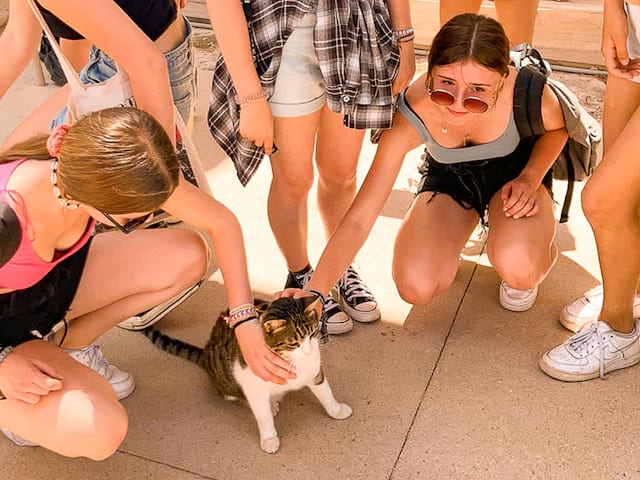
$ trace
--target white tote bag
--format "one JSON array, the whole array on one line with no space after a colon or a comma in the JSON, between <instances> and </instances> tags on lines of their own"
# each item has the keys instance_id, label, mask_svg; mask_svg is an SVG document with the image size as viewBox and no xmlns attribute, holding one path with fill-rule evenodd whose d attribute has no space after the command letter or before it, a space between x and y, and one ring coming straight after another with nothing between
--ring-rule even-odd
<instances>
[{"instance_id":1,"label":"white tote bag","mask_svg":"<svg viewBox=\"0 0 640 480\"><path fill-rule=\"evenodd\" d=\"M133 95L129 78L125 70L119 69L115 75L103 82L92 84L83 84L78 75L64 54L37 6L33 0L28 0L30 7L39 21L64 72L71 89L71 93L67 105L68 109L69 123L74 123L77 119L86 114L108 108L122 106L135 106Z\"/></svg>"}]
</instances>

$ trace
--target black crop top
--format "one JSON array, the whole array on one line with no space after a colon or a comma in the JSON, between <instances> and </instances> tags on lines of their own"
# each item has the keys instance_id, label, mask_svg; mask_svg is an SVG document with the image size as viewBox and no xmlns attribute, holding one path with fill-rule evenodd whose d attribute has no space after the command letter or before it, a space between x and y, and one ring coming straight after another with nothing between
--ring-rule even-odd
<instances>
[{"instance_id":1,"label":"black crop top","mask_svg":"<svg viewBox=\"0 0 640 480\"><path fill-rule=\"evenodd\" d=\"M154 41L162 35L172 22L176 19L177 13L177 8L175 0L113 0L134 22L150 39ZM38 6L55 36L66 39L75 40L85 38L58 18L55 15L38 4ZM112 26L109 28L115 28L117 33L117 27Z\"/></svg>"}]
</instances>

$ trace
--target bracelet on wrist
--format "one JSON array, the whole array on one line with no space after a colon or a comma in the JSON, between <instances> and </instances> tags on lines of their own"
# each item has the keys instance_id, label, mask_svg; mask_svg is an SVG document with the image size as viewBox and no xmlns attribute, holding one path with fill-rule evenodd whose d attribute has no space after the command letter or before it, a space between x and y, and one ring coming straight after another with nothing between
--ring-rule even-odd
<instances>
[{"instance_id":1,"label":"bracelet on wrist","mask_svg":"<svg viewBox=\"0 0 640 480\"><path fill-rule=\"evenodd\" d=\"M234 100L237 105L242 105L244 104L253 103L264 100L268 98L268 94L266 90L262 89L258 92L247 96L234 95Z\"/></svg>"},{"instance_id":2,"label":"bracelet on wrist","mask_svg":"<svg viewBox=\"0 0 640 480\"><path fill-rule=\"evenodd\" d=\"M245 323L250 322L256 320L258 320L258 316L254 314L254 316L249 317L238 321L230 326L230 327L235 333L236 328L241 325Z\"/></svg>"},{"instance_id":3,"label":"bracelet on wrist","mask_svg":"<svg viewBox=\"0 0 640 480\"><path fill-rule=\"evenodd\" d=\"M413 41L415 38L415 34L412 34L404 36L400 37L397 37L396 40L397 43L404 43Z\"/></svg>"},{"instance_id":4,"label":"bracelet on wrist","mask_svg":"<svg viewBox=\"0 0 640 480\"><path fill-rule=\"evenodd\" d=\"M0 350L0 364L4 361L9 354L13 351L13 347L12 346L8 346L3 348Z\"/></svg>"},{"instance_id":5,"label":"bracelet on wrist","mask_svg":"<svg viewBox=\"0 0 640 480\"><path fill-rule=\"evenodd\" d=\"M411 35L415 35L415 32L414 28L410 27L405 29L393 30L392 33L393 36L396 40L400 38L406 37Z\"/></svg>"},{"instance_id":6,"label":"bracelet on wrist","mask_svg":"<svg viewBox=\"0 0 640 480\"><path fill-rule=\"evenodd\" d=\"M324 295L320 292L318 290L312 289L306 289L303 291L305 291L314 295L318 297L323 305L326 303L326 299Z\"/></svg>"},{"instance_id":7,"label":"bracelet on wrist","mask_svg":"<svg viewBox=\"0 0 640 480\"><path fill-rule=\"evenodd\" d=\"M254 318L258 317L256 308L254 304L247 303L230 309L228 317L226 319L227 324L230 328L234 328L234 326L247 319Z\"/></svg>"}]
</instances>

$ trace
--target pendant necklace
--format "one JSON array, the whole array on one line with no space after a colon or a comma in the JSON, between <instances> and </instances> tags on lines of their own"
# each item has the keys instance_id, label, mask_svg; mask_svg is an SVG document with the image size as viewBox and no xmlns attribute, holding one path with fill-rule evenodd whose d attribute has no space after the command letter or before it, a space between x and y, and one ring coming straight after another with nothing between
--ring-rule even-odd
<instances>
[{"instance_id":1,"label":"pendant necklace","mask_svg":"<svg viewBox=\"0 0 640 480\"><path fill-rule=\"evenodd\" d=\"M448 128L443 126L442 128L441 126L441 131L444 135L445 134L448 132Z\"/></svg>"}]
</instances>

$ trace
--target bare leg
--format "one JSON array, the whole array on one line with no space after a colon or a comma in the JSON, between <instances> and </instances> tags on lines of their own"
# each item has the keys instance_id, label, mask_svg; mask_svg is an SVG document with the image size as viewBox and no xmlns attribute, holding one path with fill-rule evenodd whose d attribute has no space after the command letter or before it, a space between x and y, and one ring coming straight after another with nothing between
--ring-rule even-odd
<instances>
[{"instance_id":1,"label":"bare leg","mask_svg":"<svg viewBox=\"0 0 640 480\"><path fill-rule=\"evenodd\" d=\"M124 409L117 400L111 385L101 376L73 359L56 346L46 342L37 340L22 344L15 348L15 352L27 356L41 360L54 367L63 376L63 389L44 395L37 404L31 405L15 400L0 400L0 425L10 431L57 453L70 457L86 457L96 460L102 460L114 453L125 437L128 426L128 419Z\"/></svg>"},{"instance_id":2,"label":"bare leg","mask_svg":"<svg viewBox=\"0 0 640 480\"><path fill-rule=\"evenodd\" d=\"M512 46L521 43L532 43L537 11L539 0L495 0L496 9L498 20L502 25Z\"/></svg>"},{"instance_id":3,"label":"bare leg","mask_svg":"<svg viewBox=\"0 0 640 480\"><path fill-rule=\"evenodd\" d=\"M478 221L478 216L475 211L465 209L447 195L424 192L417 196L399 231L395 242L393 264L393 277L400 296L407 302L418 305L430 303L435 297L448 289L454 280L458 269L460 253Z\"/></svg>"},{"instance_id":4,"label":"bare leg","mask_svg":"<svg viewBox=\"0 0 640 480\"><path fill-rule=\"evenodd\" d=\"M535 216L516 219L505 216L502 210L502 202L499 192L494 195L489 206L489 220L490 226L487 243L487 250L490 261L500 276L510 287L521 290L529 289L538 285L546 276L557 259L557 249L554 242L557 223L554 216L554 209L552 199L544 186L539 186L537 193L537 202L540 209Z\"/></svg>"},{"instance_id":5,"label":"bare leg","mask_svg":"<svg viewBox=\"0 0 640 480\"><path fill-rule=\"evenodd\" d=\"M357 187L356 171L365 131L361 130L350 129L344 126L342 114L332 112L325 103L321 113L316 150L316 161L319 175L318 188L318 205L327 237L330 237L351 205L356 194Z\"/></svg>"},{"instance_id":6,"label":"bare leg","mask_svg":"<svg viewBox=\"0 0 640 480\"><path fill-rule=\"evenodd\" d=\"M523 42L532 43L536 17L539 0L495 0L496 11L498 20L504 28L511 45L516 45ZM440 24L442 25L455 16L464 13L478 13L481 5L481 0L440 0Z\"/></svg>"},{"instance_id":7,"label":"bare leg","mask_svg":"<svg viewBox=\"0 0 640 480\"><path fill-rule=\"evenodd\" d=\"M306 116L287 118L275 118L275 143L278 148L278 152L270 157L273 176L268 201L268 212L270 224L278 245L284 255L289 271L299 271L309 263L307 248L307 202L308 194L313 182L313 168L312 159L316 132L320 115L320 111Z\"/></svg>"},{"instance_id":8,"label":"bare leg","mask_svg":"<svg viewBox=\"0 0 640 480\"><path fill-rule=\"evenodd\" d=\"M632 309L633 299L640 275L640 173L640 157L637 150L636 141L640 128L640 85L609 75L605 98L604 123L604 158L582 192L582 203L585 214L594 232L603 280L604 292L604 301L600 319L607 322L614 330L627 333L633 330L634 325Z\"/></svg>"},{"instance_id":9,"label":"bare leg","mask_svg":"<svg viewBox=\"0 0 640 480\"><path fill-rule=\"evenodd\" d=\"M99 234L92 243L79 287L68 315L69 329L64 342L64 348L75 349L84 347L122 320L165 301L201 279L207 268L207 247L200 235L190 230L178 228L159 230L142 230L133 232L125 238L119 231Z\"/></svg>"},{"instance_id":10,"label":"bare leg","mask_svg":"<svg viewBox=\"0 0 640 480\"><path fill-rule=\"evenodd\" d=\"M443 25L452 18L463 13L477 13L480 9L482 0L440 0L440 25Z\"/></svg>"}]
</instances>

